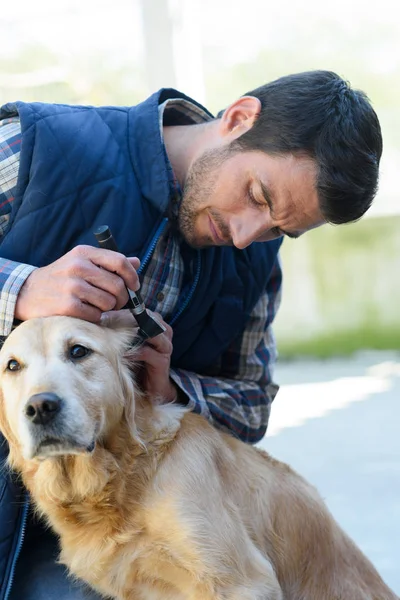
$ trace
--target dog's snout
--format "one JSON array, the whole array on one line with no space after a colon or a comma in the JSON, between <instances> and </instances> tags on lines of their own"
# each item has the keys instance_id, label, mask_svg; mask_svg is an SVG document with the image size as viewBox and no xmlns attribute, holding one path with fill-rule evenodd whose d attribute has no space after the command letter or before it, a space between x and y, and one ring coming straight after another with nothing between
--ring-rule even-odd
<instances>
[{"instance_id":1,"label":"dog's snout","mask_svg":"<svg viewBox=\"0 0 400 600\"><path fill-rule=\"evenodd\" d=\"M56 394L49 392L34 394L28 401L25 407L25 414L30 421L35 424L45 425L53 420L61 408L61 399Z\"/></svg>"}]
</instances>

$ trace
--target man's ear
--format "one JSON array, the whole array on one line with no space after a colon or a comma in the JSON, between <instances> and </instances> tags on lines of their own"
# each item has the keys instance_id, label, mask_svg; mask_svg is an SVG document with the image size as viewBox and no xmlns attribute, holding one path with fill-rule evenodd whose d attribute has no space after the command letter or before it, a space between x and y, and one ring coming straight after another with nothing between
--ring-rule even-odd
<instances>
[{"instance_id":1,"label":"man's ear","mask_svg":"<svg viewBox=\"0 0 400 600\"><path fill-rule=\"evenodd\" d=\"M219 125L219 131L221 136L230 138L230 142L247 132L253 126L261 111L261 103L259 99L253 96L243 96L226 108L221 117Z\"/></svg>"}]
</instances>

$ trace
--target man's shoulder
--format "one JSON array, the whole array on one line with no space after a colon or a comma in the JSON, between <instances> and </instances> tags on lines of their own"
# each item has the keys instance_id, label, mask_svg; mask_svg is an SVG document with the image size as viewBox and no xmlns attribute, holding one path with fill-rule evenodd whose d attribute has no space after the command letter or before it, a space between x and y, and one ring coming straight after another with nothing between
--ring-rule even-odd
<instances>
[{"instance_id":1,"label":"man's shoulder","mask_svg":"<svg viewBox=\"0 0 400 600\"><path fill-rule=\"evenodd\" d=\"M74 114L83 114L87 116L91 114L96 114L100 115L106 113L125 113L135 107L113 106L75 105L71 104L36 102L29 102L17 101L3 105L0 109L0 119L6 119L18 115L23 118L28 116L32 119L37 120L54 116L62 116L66 115L69 117Z\"/></svg>"}]
</instances>

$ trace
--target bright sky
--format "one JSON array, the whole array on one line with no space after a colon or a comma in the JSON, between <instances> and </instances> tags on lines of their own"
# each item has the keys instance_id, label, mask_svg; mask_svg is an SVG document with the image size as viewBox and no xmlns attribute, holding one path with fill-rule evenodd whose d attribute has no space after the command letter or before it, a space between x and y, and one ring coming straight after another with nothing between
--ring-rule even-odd
<instances>
[{"instance_id":1,"label":"bright sky","mask_svg":"<svg viewBox=\"0 0 400 600\"><path fill-rule=\"evenodd\" d=\"M205 45L220 46L230 61L244 60L264 47L272 46L278 50L280 46L288 44L296 31L309 31L311 45L313 41L312 33L321 21L325 20L345 33L356 36L365 33L372 39L376 30L383 28L400 34L400 20L398 16L398 2L394 0L380 0L378 8L376 3L363 0L335 0L334 4L317 0L285 0L267 2L263 0L251 0L247 3L237 0L168 0L176 19L186 6L197 16L193 26L200 25ZM18 0L8 12L2 11L0 22L2 40L2 53L10 52L24 40L36 41L67 53L75 50L90 51L96 48L141 52L142 43L141 28L140 0L56 0ZM392 35L383 51L394 63L400 60L400 35ZM375 56L376 64L384 68L380 56Z\"/></svg>"},{"instance_id":2,"label":"bright sky","mask_svg":"<svg viewBox=\"0 0 400 600\"><path fill-rule=\"evenodd\" d=\"M8 12L4 11L0 17L1 36L3 40L2 54L14 52L22 42L37 42L65 54L80 52L94 52L98 50L108 50L116 54L120 51L125 53L130 51L135 55L142 52L141 19L138 2L134 0L115 0L111 1L97 0L34 0L19 0Z\"/></svg>"}]
</instances>

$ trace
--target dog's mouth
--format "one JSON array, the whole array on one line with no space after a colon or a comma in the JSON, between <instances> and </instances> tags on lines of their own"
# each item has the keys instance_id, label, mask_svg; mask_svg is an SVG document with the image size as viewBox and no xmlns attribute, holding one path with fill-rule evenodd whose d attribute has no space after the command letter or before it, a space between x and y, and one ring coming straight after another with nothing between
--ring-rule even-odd
<instances>
[{"instance_id":1,"label":"dog's mouth","mask_svg":"<svg viewBox=\"0 0 400 600\"><path fill-rule=\"evenodd\" d=\"M60 438L52 436L49 436L42 439L33 450L31 458L36 458L43 459L56 456L83 454L91 454L95 448L95 440L93 440L88 443L83 443L77 440L70 438Z\"/></svg>"}]
</instances>

